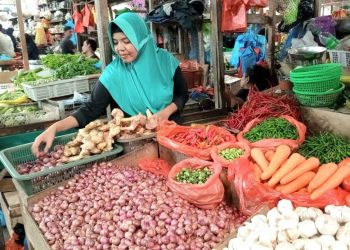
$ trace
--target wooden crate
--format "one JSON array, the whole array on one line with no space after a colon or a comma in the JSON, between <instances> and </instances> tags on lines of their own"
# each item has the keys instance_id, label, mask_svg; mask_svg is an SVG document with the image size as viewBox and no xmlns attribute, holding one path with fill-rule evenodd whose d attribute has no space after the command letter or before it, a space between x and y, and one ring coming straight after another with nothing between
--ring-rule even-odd
<instances>
[{"instance_id":1,"label":"wooden crate","mask_svg":"<svg viewBox=\"0 0 350 250\"><path fill-rule=\"evenodd\" d=\"M12 177L6 177L1 180L0 181L0 192L7 192L16 191L16 189L12 180Z\"/></svg>"},{"instance_id":2,"label":"wooden crate","mask_svg":"<svg viewBox=\"0 0 350 250\"><path fill-rule=\"evenodd\" d=\"M59 186L63 185L70 180L68 180L50 188L31 196L26 195L21 188L21 187L14 179L14 183L19 193L24 226L26 231L26 236L28 240L35 250L36 249L45 250L50 248L36 223L31 216L28 210L34 204L41 200L48 195ZM182 154L170 150L155 143L150 143L132 152L122 156L112 161L114 163L121 165L126 165L138 167L138 161L145 158L150 159L162 158L168 161L172 165L188 157ZM225 187L225 201L230 204L237 205L232 198L233 197L232 193L236 193L230 188L234 187L227 180L227 172L225 168L222 172L220 177ZM221 250L226 247L230 239L236 235L236 231L232 231L223 243L220 244L214 249Z\"/></svg>"},{"instance_id":3,"label":"wooden crate","mask_svg":"<svg viewBox=\"0 0 350 250\"><path fill-rule=\"evenodd\" d=\"M7 229L10 235L12 235L13 231L13 227L18 223L23 223L20 206L20 203L18 194L15 190L14 192L10 192L0 193L0 200L1 208L3 212L5 218Z\"/></svg>"}]
</instances>

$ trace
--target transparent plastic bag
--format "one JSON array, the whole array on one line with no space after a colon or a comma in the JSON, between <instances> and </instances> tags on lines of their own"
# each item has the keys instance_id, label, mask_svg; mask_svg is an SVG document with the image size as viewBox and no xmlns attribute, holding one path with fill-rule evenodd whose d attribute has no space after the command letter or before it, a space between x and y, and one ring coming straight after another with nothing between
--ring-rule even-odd
<instances>
[{"instance_id":1,"label":"transparent plastic bag","mask_svg":"<svg viewBox=\"0 0 350 250\"><path fill-rule=\"evenodd\" d=\"M171 171L169 172L167 184L170 190L178 195L182 198L190 202L200 208L205 209L212 209L218 206L222 201L224 197L224 187L220 179L220 175L222 168L219 163L214 163L194 158L190 158L182 161L172 167ZM212 174L204 184L193 184L183 183L175 181L176 176L181 170L185 168L195 169L199 169L207 167L212 171Z\"/></svg>"},{"instance_id":2,"label":"transparent plastic bag","mask_svg":"<svg viewBox=\"0 0 350 250\"><path fill-rule=\"evenodd\" d=\"M244 134L248 132L251 128L255 127L258 123L262 121L261 119L254 119L247 124L243 130L237 136L237 140L240 142L244 142L248 144L250 148L259 148L264 151L273 150L274 150L279 146L283 144L288 146L293 150L299 148L300 145L305 141L306 127L303 123L300 122L293 118L294 117L283 115L285 116L280 116L280 118L284 118L297 128L298 134L298 139L294 140L290 139L266 139L251 143L247 140L244 138Z\"/></svg>"},{"instance_id":3,"label":"transparent plastic bag","mask_svg":"<svg viewBox=\"0 0 350 250\"><path fill-rule=\"evenodd\" d=\"M217 146L212 147L210 152L211 158L212 158L214 162L216 162L220 163L223 167L227 167L230 164L234 162L234 161L227 160L225 159L221 156L219 154L220 151L229 148L239 148L244 150L244 154L240 157L234 160L236 160L240 158L243 158L248 159L250 155L250 148L247 143L243 142L228 142Z\"/></svg>"}]
</instances>

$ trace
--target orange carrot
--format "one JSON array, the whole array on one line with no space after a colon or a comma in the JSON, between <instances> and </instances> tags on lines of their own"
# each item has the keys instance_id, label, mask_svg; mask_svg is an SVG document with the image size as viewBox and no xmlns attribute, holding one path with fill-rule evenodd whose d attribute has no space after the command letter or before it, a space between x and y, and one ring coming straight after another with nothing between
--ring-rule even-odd
<instances>
[{"instance_id":1,"label":"orange carrot","mask_svg":"<svg viewBox=\"0 0 350 250\"><path fill-rule=\"evenodd\" d=\"M304 173L302 173L304 174L295 179L291 182L285 185L283 189L280 191L284 194L290 194L295 192L308 185L311 180L313 179L316 174L314 172L310 171Z\"/></svg>"},{"instance_id":2,"label":"orange carrot","mask_svg":"<svg viewBox=\"0 0 350 250\"><path fill-rule=\"evenodd\" d=\"M269 163L266 159L262 150L257 148L253 148L251 151L251 156L253 159L258 165L261 169L263 171L265 171L267 168L269 164Z\"/></svg>"},{"instance_id":3,"label":"orange carrot","mask_svg":"<svg viewBox=\"0 0 350 250\"><path fill-rule=\"evenodd\" d=\"M332 176L328 178L326 182L323 183L323 184L313 191L310 197L313 201L314 200L318 198L324 193L329 190L337 187L341 184L343 180L349 176L350 176L350 165L341 165Z\"/></svg>"},{"instance_id":4,"label":"orange carrot","mask_svg":"<svg viewBox=\"0 0 350 250\"><path fill-rule=\"evenodd\" d=\"M262 173L261 178L263 180L266 180L270 178L278 169L283 163L287 160L291 153L291 149L287 146L285 145L282 145L278 146L274 155L267 169L263 171L263 175Z\"/></svg>"},{"instance_id":5,"label":"orange carrot","mask_svg":"<svg viewBox=\"0 0 350 250\"><path fill-rule=\"evenodd\" d=\"M274 188L274 189L279 192L283 189L285 185L279 185Z\"/></svg>"},{"instance_id":6,"label":"orange carrot","mask_svg":"<svg viewBox=\"0 0 350 250\"><path fill-rule=\"evenodd\" d=\"M274 173L272 177L269 181L268 184L270 187L274 186L279 183L282 178L288 174L295 168L299 165L302 157L301 155L297 153L293 153L289 158L282 166L282 167L278 169L276 173Z\"/></svg>"},{"instance_id":7,"label":"orange carrot","mask_svg":"<svg viewBox=\"0 0 350 250\"><path fill-rule=\"evenodd\" d=\"M265 154L265 158L270 162L272 159L275 152L271 150L267 151Z\"/></svg>"},{"instance_id":8,"label":"orange carrot","mask_svg":"<svg viewBox=\"0 0 350 250\"><path fill-rule=\"evenodd\" d=\"M318 158L312 157L311 157L298 166L288 174L281 179L280 183L282 184L286 184L294 180L306 172L311 171L315 169L319 166L320 163Z\"/></svg>"},{"instance_id":9,"label":"orange carrot","mask_svg":"<svg viewBox=\"0 0 350 250\"><path fill-rule=\"evenodd\" d=\"M309 183L308 190L310 193L320 186L331 176L335 173L337 169L337 165L334 163L330 163L322 165L318 168L318 170L315 176L311 181L311 182Z\"/></svg>"},{"instance_id":10,"label":"orange carrot","mask_svg":"<svg viewBox=\"0 0 350 250\"><path fill-rule=\"evenodd\" d=\"M253 167L254 173L257 181L261 182L260 178L262 173L262 171L258 165L256 164L254 164Z\"/></svg>"},{"instance_id":11,"label":"orange carrot","mask_svg":"<svg viewBox=\"0 0 350 250\"><path fill-rule=\"evenodd\" d=\"M308 189L305 187L304 187L300 189L296 192L307 193L308 193Z\"/></svg>"}]
</instances>

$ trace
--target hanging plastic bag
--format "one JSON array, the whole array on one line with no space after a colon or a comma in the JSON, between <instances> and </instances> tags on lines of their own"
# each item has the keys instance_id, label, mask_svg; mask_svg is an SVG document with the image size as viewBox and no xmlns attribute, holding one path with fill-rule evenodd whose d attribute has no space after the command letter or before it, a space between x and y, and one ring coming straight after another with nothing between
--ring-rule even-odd
<instances>
[{"instance_id":1,"label":"hanging plastic bag","mask_svg":"<svg viewBox=\"0 0 350 250\"><path fill-rule=\"evenodd\" d=\"M37 28L36 29L35 39L35 43L37 46L44 45L44 46L47 45L47 40L44 28L42 24L38 24Z\"/></svg>"},{"instance_id":2,"label":"hanging plastic bag","mask_svg":"<svg viewBox=\"0 0 350 250\"><path fill-rule=\"evenodd\" d=\"M246 48L242 48L240 52L240 60L239 77L243 77L249 68L254 66L258 61L259 48L258 50L257 48L257 53L252 47L248 47Z\"/></svg>"},{"instance_id":3,"label":"hanging plastic bag","mask_svg":"<svg viewBox=\"0 0 350 250\"><path fill-rule=\"evenodd\" d=\"M249 0L248 3L248 7L246 8L250 9L251 7L255 7L264 8L268 6L268 0Z\"/></svg>"},{"instance_id":4,"label":"hanging plastic bag","mask_svg":"<svg viewBox=\"0 0 350 250\"><path fill-rule=\"evenodd\" d=\"M84 7L81 12L81 13L83 17L83 18L82 22L84 27L94 27L95 23L94 21L94 17L87 3L86 3Z\"/></svg>"},{"instance_id":5,"label":"hanging plastic bag","mask_svg":"<svg viewBox=\"0 0 350 250\"><path fill-rule=\"evenodd\" d=\"M237 1L233 2L233 3L228 0L224 0L222 4L222 16L221 31L224 32L245 32L247 28L247 24L246 5L241 1Z\"/></svg>"},{"instance_id":6,"label":"hanging plastic bag","mask_svg":"<svg viewBox=\"0 0 350 250\"><path fill-rule=\"evenodd\" d=\"M219 152L225 149L231 148L235 148L244 150L244 154L240 157L236 159L243 158L248 159L250 155L250 150L249 145L243 142L228 142L217 146L212 147L210 152L211 158L212 158L214 162L216 162L220 163L223 167L227 167L228 165L232 164L233 161L227 160L221 156L220 157Z\"/></svg>"},{"instance_id":7,"label":"hanging plastic bag","mask_svg":"<svg viewBox=\"0 0 350 250\"><path fill-rule=\"evenodd\" d=\"M79 12L76 6L74 8L74 12L72 16L72 17L74 21L74 32L79 33L84 33L84 27L82 21L83 23L83 18L81 14Z\"/></svg>"},{"instance_id":8,"label":"hanging plastic bag","mask_svg":"<svg viewBox=\"0 0 350 250\"><path fill-rule=\"evenodd\" d=\"M234 136L229 132L222 128L217 127L213 125L206 126L195 128L186 126L182 126L171 124L169 125L163 124L160 129L157 133L157 140L159 144L170 149L181 153L191 157L196 157L205 160L211 160L210 151L211 147L214 146L219 145L225 142L235 142L236 140Z\"/></svg>"},{"instance_id":9,"label":"hanging plastic bag","mask_svg":"<svg viewBox=\"0 0 350 250\"><path fill-rule=\"evenodd\" d=\"M292 150L295 149L299 148L300 145L305 141L306 127L303 123L300 122L293 118L294 117L284 115L279 118L283 118L290 122L290 123L296 127L298 134L298 139L294 140L290 139L265 139L255 142L252 143L247 140L244 138L244 134L248 132L251 128L255 127L258 123L262 121L261 119L254 119L248 123L245 127L237 136L237 140L241 142L244 142L248 144L250 148L259 148L263 150L264 151L270 150L274 150L279 146L283 144L289 146Z\"/></svg>"},{"instance_id":10,"label":"hanging plastic bag","mask_svg":"<svg viewBox=\"0 0 350 250\"><path fill-rule=\"evenodd\" d=\"M143 170L153 173L157 175L161 175L167 178L170 171L171 167L168 163L168 162L163 159L141 159L138 164L139 167Z\"/></svg>"},{"instance_id":11,"label":"hanging plastic bag","mask_svg":"<svg viewBox=\"0 0 350 250\"><path fill-rule=\"evenodd\" d=\"M229 165L229 169L234 175L234 182L233 184L239 198L240 209L244 214L251 215L256 213L264 206L274 207L280 199L288 199L292 201L295 206L324 208L326 206L331 204L336 205L345 205L345 198L348 193L340 188L331 190L326 192L322 196L315 200L310 200L310 194L299 192L292 193L294 194L285 195L262 183L256 179L253 169L253 165L248 159L240 159Z\"/></svg>"},{"instance_id":12,"label":"hanging plastic bag","mask_svg":"<svg viewBox=\"0 0 350 250\"><path fill-rule=\"evenodd\" d=\"M167 185L171 191L200 208L205 209L213 209L219 205L222 201L224 197L224 187L219 177L222 169L221 165L218 163L214 163L193 158L192 158L181 161L177 164L173 166L168 176ZM204 184L193 184L183 183L175 181L176 176L182 169L186 168L195 169L200 169L204 167L207 167L211 170L212 174Z\"/></svg>"},{"instance_id":13,"label":"hanging plastic bag","mask_svg":"<svg viewBox=\"0 0 350 250\"><path fill-rule=\"evenodd\" d=\"M234 48L232 51L231 59L230 61L230 65L234 67L238 67L240 63L241 49L244 48L250 47L254 50L255 48L259 49L258 57L257 61L262 61L265 59L266 53L266 45L267 41L265 36L259 35L258 35L254 32L252 27L250 27L247 32L243 34L238 36L235 42Z\"/></svg>"}]
</instances>

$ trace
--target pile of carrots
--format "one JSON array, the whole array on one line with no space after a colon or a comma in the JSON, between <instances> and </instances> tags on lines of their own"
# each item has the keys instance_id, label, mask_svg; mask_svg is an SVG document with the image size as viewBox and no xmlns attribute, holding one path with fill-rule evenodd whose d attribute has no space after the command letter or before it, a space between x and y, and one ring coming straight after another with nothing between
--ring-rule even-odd
<instances>
[{"instance_id":1,"label":"pile of carrots","mask_svg":"<svg viewBox=\"0 0 350 250\"><path fill-rule=\"evenodd\" d=\"M318 158L312 157L307 159L298 153L292 153L291 149L285 145L281 145L274 151L268 151L265 153L260 149L254 147L251 151L251 156L254 161L254 172L257 180L278 191L284 194L291 194L295 192L309 192L311 200L317 199L328 190L336 188L348 181L350 177L350 158L347 158L338 165L334 163L329 163L321 165Z\"/></svg>"}]
</instances>

